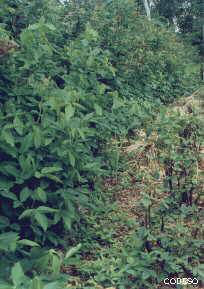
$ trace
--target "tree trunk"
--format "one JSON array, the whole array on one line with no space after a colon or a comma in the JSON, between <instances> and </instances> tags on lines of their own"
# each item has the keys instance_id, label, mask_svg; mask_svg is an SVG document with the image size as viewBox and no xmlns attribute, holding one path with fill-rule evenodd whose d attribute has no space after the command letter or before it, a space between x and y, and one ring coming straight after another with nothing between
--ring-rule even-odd
<instances>
[{"instance_id":1,"label":"tree trunk","mask_svg":"<svg viewBox=\"0 0 204 289\"><path fill-rule=\"evenodd\" d=\"M144 5L146 13L147 16L149 20L151 20L151 16L150 3L149 5L148 0L143 0Z\"/></svg>"}]
</instances>

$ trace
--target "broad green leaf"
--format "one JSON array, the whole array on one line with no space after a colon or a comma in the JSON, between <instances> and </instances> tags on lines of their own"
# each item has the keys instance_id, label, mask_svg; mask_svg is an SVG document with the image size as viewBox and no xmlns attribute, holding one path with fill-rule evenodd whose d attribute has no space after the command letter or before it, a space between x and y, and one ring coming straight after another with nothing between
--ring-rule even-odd
<instances>
[{"instance_id":1,"label":"broad green leaf","mask_svg":"<svg viewBox=\"0 0 204 289\"><path fill-rule=\"evenodd\" d=\"M72 222L70 216L68 214L66 215L63 214L62 218L66 229L70 230L71 228Z\"/></svg>"},{"instance_id":2,"label":"broad green leaf","mask_svg":"<svg viewBox=\"0 0 204 289\"><path fill-rule=\"evenodd\" d=\"M16 245L19 237L17 233L13 232L7 232L9 233L4 233L0 234L0 249L3 250L8 251L8 250L12 251L12 252L16 250Z\"/></svg>"},{"instance_id":3,"label":"broad green leaf","mask_svg":"<svg viewBox=\"0 0 204 289\"><path fill-rule=\"evenodd\" d=\"M22 155L20 156L19 157L19 163L21 167L22 171L21 172L22 177L27 178L31 177L33 173L34 163L34 161L31 155L29 155L25 157Z\"/></svg>"},{"instance_id":4,"label":"broad green leaf","mask_svg":"<svg viewBox=\"0 0 204 289\"><path fill-rule=\"evenodd\" d=\"M39 148L41 146L43 138L42 139L42 134L40 128L36 126L35 125L33 133L34 141L35 148Z\"/></svg>"},{"instance_id":5,"label":"broad green leaf","mask_svg":"<svg viewBox=\"0 0 204 289\"><path fill-rule=\"evenodd\" d=\"M6 164L2 166L1 165L0 163L0 170L3 174L4 173L9 176L18 177L20 175L20 171L16 168L16 164Z\"/></svg>"},{"instance_id":6,"label":"broad green leaf","mask_svg":"<svg viewBox=\"0 0 204 289\"><path fill-rule=\"evenodd\" d=\"M1 138L5 140L7 143L13 147L15 146L15 140L11 132L12 131L7 130L3 130L1 134Z\"/></svg>"},{"instance_id":7,"label":"broad green leaf","mask_svg":"<svg viewBox=\"0 0 204 289\"><path fill-rule=\"evenodd\" d=\"M82 245L80 242L77 246L73 247L70 249L68 251L65 256L65 259L67 259L74 255L75 254L81 249Z\"/></svg>"},{"instance_id":8,"label":"broad green leaf","mask_svg":"<svg viewBox=\"0 0 204 289\"><path fill-rule=\"evenodd\" d=\"M58 211L57 209L52 208L44 206L40 206L36 209L39 211L45 213L54 213Z\"/></svg>"},{"instance_id":9,"label":"broad green leaf","mask_svg":"<svg viewBox=\"0 0 204 289\"><path fill-rule=\"evenodd\" d=\"M31 247L39 247L39 244L33 241L26 239L22 239L18 241L18 245L19 244Z\"/></svg>"},{"instance_id":10,"label":"broad green leaf","mask_svg":"<svg viewBox=\"0 0 204 289\"><path fill-rule=\"evenodd\" d=\"M22 154L28 151L31 146L32 148L33 142L33 136L31 132L29 133L24 137L23 136L20 149L20 153L22 153Z\"/></svg>"},{"instance_id":11,"label":"broad green leaf","mask_svg":"<svg viewBox=\"0 0 204 289\"><path fill-rule=\"evenodd\" d=\"M45 167L41 170L41 174L45 174L44 175L57 172L61 171L63 169L61 167L57 167L53 166L54 167Z\"/></svg>"},{"instance_id":12,"label":"broad green leaf","mask_svg":"<svg viewBox=\"0 0 204 289\"><path fill-rule=\"evenodd\" d=\"M26 217L30 217L32 215L33 211L33 209L29 209L25 210L19 217L19 221L20 220Z\"/></svg>"},{"instance_id":13,"label":"broad green leaf","mask_svg":"<svg viewBox=\"0 0 204 289\"><path fill-rule=\"evenodd\" d=\"M102 112L102 107L95 103L94 105L94 109L95 109L97 115L102 116L103 110Z\"/></svg>"},{"instance_id":14,"label":"broad green leaf","mask_svg":"<svg viewBox=\"0 0 204 289\"><path fill-rule=\"evenodd\" d=\"M3 190L0 190L0 195L6 197L4 198L8 198L15 201L17 200L17 198L15 194L11 192Z\"/></svg>"},{"instance_id":15,"label":"broad green leaf","mask_svg":"<svg viewBox=\"0 0 204 289\"><path fill-rule=\"evenodd\" d=\"M36 171L35 176L36 178L40 178L45 177L54 181L58 183L64 183L60 180L61 179L56 176L51 174L45 173L41 174L43 173L37 172Z\"/></svg>"},{"instance_id":16,"label":"broad green leaf","mask_svg":"<svg viewBox=\"0 0 204 289\"><path fill-rule=\"evenodd\" d=\"M47 197L46 193L42 188L38 187L36 191L39 201L40 200L45 203L46 203L47 199Z\"/></svg>"},{"instance_id":17,"label":"broad green leaf","mask_svg":"<svg viewBox=\"0 0 204 289\"><path fill-rule=\"evenodd\" d=\"M22 206L22 203L18 200L17 200L13 202L13 207L14 209Z\"/></svg>"},{"instance_id":18,"label":"broad green leaf","mask_svg":"<svg viewBox=\"0 0 204 289\"><path fill-rule=\"evenodd\" d=\"M24 126L22 122L21 121L17 115L14 119L13 123L14 125L14 127L18 134L21 135L23 134L23 130Z\"/></svg>"},{"instance_id":19,"label":"broad green leaf","mask_svg":"<svg viewBox=\"0 0 204 289\"><path fill-rule=\"evenodd\" d=\"M18 154L18 149L17 151L16 147L12 147L7 145L7 143L0 142L0 146L1 150L2 150L6 153L14 158L16 158Z\"/></svg>"},{"instance_id":20,"label":"broad green leaf","mask_svg":"<svg viewBox=\"0 0 204 289\"><path fill-rule=\"evenodd\" d=\"M32 24L30 24L27 29L28 30L39 30L42 24L40 23L36 23L34 24L30 25Z\"/></svg>"},{"instance_id":21,"label":"broad green leaf","mask_svg":"<svg viewBox=\"0 0 204 289\"><path fill-rule=\"evenodd\" d=\"M20 193L20 201L23 202L24 202L31 196L32 192L29 188L25 187Z\"/></svg>"},{"instance_id":22,"label":"broad green leaf","mask_svg":"<svg viewBox=\"0 0 204 289\"><path fill-rule=\"evenodd\" d=\"M9 190L12 186L13 185L12 181L9 180L1 176L0 179L0 190Z\"/></svg>"},{"instance_id":23,"label":"broad green leaf","mask_svg":"<svg viewBox=\"0 0 204 289\"><path fill-rule=\"evenodd\" d=\"M35 212L35 218L38 223L43 229L45 231L47 231L48 225L48 220L47 218L44 214L39 212Z\"/></svg>"},{"instance_id":24,"label":"broad green leaf","mask_svg":"<svg viewBox=\"0 0 204 289\"><path fill-rule=\"evenodd\" d=\"M51 30L54 31L56 30L56 28L53 24L49 23L46 23L45 26Z\"/></svg>"},{"instance_id":25,"label":"broad green leaf","mask_svg":"<svg viewBox=\"0 0 204 289\"><path fill-rule=\"evenodd\" d=\"M118 98L120 97L115 96L113 99L113 104L112 109L117 109L123 106L124 104L124 102L120 99Z\"/></svg>"},{"instance_id":26,"label":"broad green leaf","mask_svg":"<svg viewBox=\"0 0 204 289\"><path fill-rule=\"evenodd\" d=\"M19 286L23 281L25 277L23 270L20 263L18 262L12 267L11 272L11 277L12 281L15 286Z\"/></svg>"},{"instance_id":27,"label":"broad green leaf","mask_svg":"<svg viewBox=\"0 0 204 289\"><path fill-rule=\"evenodd\" d=\"M45 138L44 141L44 145L47 146L52 143L53 139L54 138Z\"/></svg>"},{"instance_id":28,"label":"broad green leaf","mask_svg":"<svg viewBox=\"0 0 204 289\"><path fill-rule=\"evenodd\" d=\"M61 179L56 176L51 174L47 174L46 177L58 183L59 183L63 184L64 183L60 180Z\"/></svg>"},{"instance_id":29,"label":"broad green leaf","mask_svg":"<svg viewBox=\"0 0 204 289\"><path fill-rule=\"evenodd\" d=\"M53 254L52 259L52 271L54 275L55 275L59 274L62 263L62 262L59 256L55 254Z\"/></svg>"},{"instance_id":30,"label":"broad green leaf","mask_svg":"<svg viewBox=\"0 0 204 289\"><path fill-rule=\"evenodd\" d=\"M75 165L75 158L73 154L69 151L68 153L71 166L74 167Z\"/></svg>"}]
</instances>

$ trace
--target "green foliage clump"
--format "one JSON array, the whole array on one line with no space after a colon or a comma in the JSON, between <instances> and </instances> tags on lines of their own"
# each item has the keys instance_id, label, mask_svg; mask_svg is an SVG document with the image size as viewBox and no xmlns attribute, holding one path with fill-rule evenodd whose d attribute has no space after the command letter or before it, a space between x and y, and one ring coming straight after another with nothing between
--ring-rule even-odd
<instances>
[{"instance_id":1,"label":"green foliage clump","mask_svg":"<svg viewBox=\"0 0 204 289\"><path fill-rule=\"evenodd\" d=\"M116 78L114 82L115 86L120 90L121 94L128 98L132 97L140 98L159 99L166 103L170 102L179 95L183 95L187 92L192 90L193 86L192 76L188 75L186 70L193 52L186 48L175 34L165 28L161 23L157 23L153 21L149 21L140 15L138 8L134 1L106 1L102 4L97 4L91 20L97 29L101 38L101 45L104 49L108 49L111 54L110 58L111 62L116 69Z\"/></svg>"},{"instance_id":2,"label":"green foliage clump","mask_svg":"<svg viewBox=\"0 0 204 289\"><path fill-rule=\"evenodd\" d=\"M100 156L94 156L94 151L97 140L97 133L94 128L94 124L97 120L97 115L101 115L103 110L107 105L104 98L105 87L96 78L101 74L107 78L114 73L105 54L98 48L91 45L95 42L96 32L88 27L85 34L78 40L63 48L61 54L57 57L56 49L49 40L55 32L55 26L42 21L30 26L20 34L20 51L16 51L10 58L5 60L9 66L11 86L5 93L1 105L1 175L1 194L3 198L3 204L2 209L4 217L8 218L4 229L16 228L20 235L29 239L37 238L42 244L46 239L57 244L57 237L54 233L62 230L63 224L68 231L71 227L72 220L78 218L77 208L82 204L87 205L88 200L87 195L90 183L93 177L102 174ZM64 67L60 65L60 61L64 61ZM16 210L11 214L12 207ZM14 73L18 67L19 73Z\"/></svg>"},{"instance_id":3,"label":"green foliage clump","mask_svg":"<svg viewBox=\"0 0 204 289\"><path fill-rule=\"evenodd\" d=\"M72 235L83 232L81 228L86 214L95 208L98 199L97 190L100 185L99 179L110 172L111 162L106 158L105 149L111 138L129 134L136 128L140 128L146 123L155 117L160 101L167 102L184 91L185 68L183 47L172 34L147 21L139 15L132 1L110 1L101 6L97 1L95 6L92 1L87 5L73 1L63 4L58 1L1 1L2 8L0 12L0 185L1 204L0 209L0 250L4 264L1 278L12 281L14 287L20 289L23 281L26 288L43 288L40 279L28 280L24 273L29 272L30 276L43 273L59 274L63 259L58 251L52 251L51 246L67 247L64 235L70 235L68 247L76 244ZM79 7L79 12L73 14L73 8ZM40 246L44 246L46 250L41 250Z\"/></svg>"},{"instance_id":4,"label":"green foliage clump","mask_svg":"<svg viewBox=\"0 0 204 289\"><path fill-rule=\"evenodd\" d=\"M158 163L149 173L147 167L142 174L143 181L139 181L138 176L140 172L136 169L130 172L138 179L134 187L135 191L142 190L140 199L135 204L136 215L140 213L139 224L134 224L133 233L126 236L121 245L114 240L112 247L101 251L97 259L81 265L81 270L105 288L111 286L122 289L131 288L156 288L163 284L163 280L171 276L178 278L196 278L202 282L203 276L202 253L204 244L202 222L203 217L202 204L203 188L202 173L199 169L198 164L203 157L200 153L200 149L203 145L203 124L200 110L187 113L177 111L173 112L164 107L157 119L148 129L147 147L152 145L155 150L156 155L149 155L150 161L157 159ZM131 182L129 190L133 185Z\"/></svg>"}]
</instances>

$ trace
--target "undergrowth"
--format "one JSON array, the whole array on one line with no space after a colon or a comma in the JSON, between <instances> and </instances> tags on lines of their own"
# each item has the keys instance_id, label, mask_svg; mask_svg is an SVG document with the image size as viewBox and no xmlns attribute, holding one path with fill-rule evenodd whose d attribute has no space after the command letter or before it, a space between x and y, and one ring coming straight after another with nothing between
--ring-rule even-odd
<instances>
[{"instance_id":1,"label":"undergrowth","mask_svg":"<svg viewBox=\"0 0 204 289\"><path fill-rule=\"evenodd\" d=\"M203 273L202 256L204 247L202 223L203 217L203 170L202 166L203 156L200 151L203 145L203 126L201 109L198 105L198 100L194 100L192 105L191 101L186 105L174 105L170 109L163 108L154 123L145 130L145 138L137 140L132 139L132 144L127 147L127 142L122 145L125 154L121 151L122 157L125 161L119 171L117 177L107 180L106 187L108 191L112 193L112 201L116 200L116 210L111 209L110 203L104 211L99 213L100 221L95 215L93 236L98 236L99 246L94 248L91 257L86 258L77 264L79 272L78 278L74 278L69 288L111 288L125 289L130 288L157 288L168 277L186 277L197 278L201 284L204 277ZM120 197L121 193L124 197L129 198L130 207L126 206L126 212L122 206ZM90 251L94 242L89 239ZM84 275L85 281L79 277Z\"/></svg>"},{"instance_id":2,"label":"undergrowth","mask_svg":"<svg viewBox=\"0 0 204 289\"><path fill-rule=\"evenodd\" d=\"M162 107L164 105L193 90L199 83L192 68L188 70L193 50L185 46L177 35L169 31L160 23L150 22L142 15L134 1L70 1L63 3L54 0L34 1L1 0L0 5L0 172L0 254L0 289L49 289L66 288L67 284L76 288L92 288L112 286L119 288L150 288L160 282L164 275L190 272L199 277L201 273L199 242L200 230L194 227L195 217L198 227L201 212L200 205L202 189L199 171L203 135L201 121L193 111L187 115L171 114ZM106 194L105 180L112 175L120 188L119 180L127 161L120 156L125 137L127 144L136 138L140 138L143 129L146 142L157 136L150 148L156 147L155 156L160 162L163 172L163 180L159 171L152 172L138 167L132 172L131 182L135 179L141 186L139 190L142 197L140 211L145 212L137 221L127 218L117 204L117 192ZM179 244L173 242L173 231L168 237L165 232L173 220L176 225L179 221L181 227L175 228L184 251L179 250ZM196 254L193 259L187 251L191 230ZM162 192L167 196L158 204L153 201ZM188 219L191 225L186 234L183 228ZM171 254L170 246L175 247L175 254ZM128 178L122 182L129 186ZM147 151L142 152L151 158Z\"/></svg>"}]
</instances>

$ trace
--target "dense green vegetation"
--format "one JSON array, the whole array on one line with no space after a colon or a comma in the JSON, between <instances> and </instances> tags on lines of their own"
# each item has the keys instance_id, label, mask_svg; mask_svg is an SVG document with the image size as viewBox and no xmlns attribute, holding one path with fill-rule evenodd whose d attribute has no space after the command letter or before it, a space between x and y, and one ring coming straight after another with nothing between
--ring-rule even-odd
<instances>
[{"instance_id":1,"label":"dense green vegetation","mask_svg":"<svg viewBox=\"0 0 204 289\"><path fill-rule=\"evenodd\" d=\"M35 1L1 0L0 5L0 195L0 289L104 288L112 286L119 289L140 288L155 288L167 276L190 275L201 279L203 275L201 261L203 244L200 231L201 213L200 201L202 192L201 180L198 176L198 164L200 160L200 149L203 144L203 127L199 112L192 110L190 114L169 113L167 106L181 96L187 96L199 87L199 74L194 63L197 56L196 50L182 41L182 37L168 29L164 23L156 18L150 21L143 15L141 7L133 0L91 1L70 1L63 3L56 0ZM153 142L157 152L156 156L165 172L161 184L155 187L152 196L151 182L155 183L160 177L158 169L150 173L132 169L130 175L134 175L142 185L142 179L149 180L148 184L143 183L139 205L144 214L135 220L127 217L124 212L118 213L115 194L126 184L129 188L131 181L122 179L122 172L129 170L127 156L121 155L124 140L137 140L140 130L145 130L147 143L156 132L158 138ZM116 179L117 186L107 190L103 182L109 177ZM125 235L117 239L117 229L126 227ZM158 204L153 202L162 191L166 197Z\"/></svg>"}]
</instances>

